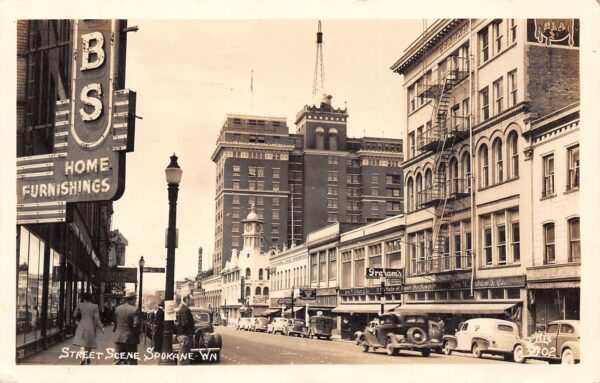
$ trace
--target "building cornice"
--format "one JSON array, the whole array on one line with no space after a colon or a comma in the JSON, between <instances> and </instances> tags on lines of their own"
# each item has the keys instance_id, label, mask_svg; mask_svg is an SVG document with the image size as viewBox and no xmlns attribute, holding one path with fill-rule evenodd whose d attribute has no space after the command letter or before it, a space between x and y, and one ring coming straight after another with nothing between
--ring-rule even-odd
<instances>
[{"instance_id":1,"label":"building cornice","mask_svg":"<svg viewBox=\"0 0 600 383\"><path fill-rule=\"evenodd\" d=\"M290 153L294 149L294 145L276 144L258 143L254 143L234 141L219 141L212 155L211 156L211 160L214 162L221 150L228 149L242 149L259 150L270 151L268 150L277 151L287 152Z\"/></svg>"}]
</instances>

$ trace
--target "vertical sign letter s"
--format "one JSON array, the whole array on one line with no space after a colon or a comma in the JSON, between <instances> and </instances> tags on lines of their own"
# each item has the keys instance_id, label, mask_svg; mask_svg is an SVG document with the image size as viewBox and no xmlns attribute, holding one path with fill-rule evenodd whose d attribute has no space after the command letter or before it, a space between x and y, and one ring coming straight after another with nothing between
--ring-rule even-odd
<instances>
[{"instance_id":1,"label":"vertical sign letter s","mask_svg":"<svg viewBox=\"0 0 600 383\"><path fill-rule=\"evenodd\" d=\"M82 62L81 71L85 70L99 68L103 63L105 58L104 49L103 51L104 39L102 33L98 32L94 32L90 33L81 35L82 40L83 50ZM92 63L89 60L91 54L95 54L96 58ZM90 41L96 41L96 44L94 46L90 46Z\"/></svg>"},{"instance_id":2,"label":"vertical sign letter s","mask_svg":"<svg viewBox=\"0 0 600 383\"><path fill-rule=\"evenodd\" d=\"M94 107L93 113L88 113L81 107L79 111L83 121L92 121L97 119L100 115L102 111L102 103L101 99L94 97L89 96L90 91L96 91L100 98L102 94L102 89L100 84L96 83L92 83L84 87L81 92L80 98L83 104Z\"/></svg>"}]
</instances>

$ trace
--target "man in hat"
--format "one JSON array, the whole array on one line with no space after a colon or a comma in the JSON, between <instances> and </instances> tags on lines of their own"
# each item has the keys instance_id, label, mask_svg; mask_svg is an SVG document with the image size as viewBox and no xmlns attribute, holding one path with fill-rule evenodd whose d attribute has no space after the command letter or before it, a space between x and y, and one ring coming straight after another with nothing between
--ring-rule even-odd
<instances>
[{"instance_id":1,"label":"man in hat","mask_svg":"<svg viewBox=\"0 0 600 383\"><path fill-rule=\"evenodd\" d=\"M126 302L116 308L113 332L116 332L116 350L118 357L114 364L126 364L137 365L137 359L133 356L137 351L137 346L139 341L140 329L141 325L140 314L135 304L136 300L136 293L132 291L126 293L125 298Z\"/></svg>"},{"instance_id":2,"label":"man in hat","mask_svg":"<svg viewBox=\"0 0 600 383\"><path fill-rule=\"evenodd\" d=\"M162 345L164 326L164 299L160 301L155 317L155 321L153 338L154 352L162 352Z\"/></svg>"},{"instance_id":3,"label":"man in hat","mask_svg":"<svg viewBox=\"0 0 600 383\"><path fill-rule=\"evenodd\" d=\"M177 315L179 324L179 332L177 339L180 344L180 347L178 357L178 365L185 365L190 363L190 359L188 357L191 347L191 342L193 338L195 329L194 320L189 305L190 297L187 295L183 297L182 302Z\"/></svg>"}]
</instances>

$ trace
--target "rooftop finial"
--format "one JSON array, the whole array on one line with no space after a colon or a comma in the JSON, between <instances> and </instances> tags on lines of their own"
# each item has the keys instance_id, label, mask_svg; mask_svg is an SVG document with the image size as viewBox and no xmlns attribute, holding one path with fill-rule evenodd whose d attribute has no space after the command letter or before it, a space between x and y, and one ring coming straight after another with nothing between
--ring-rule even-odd
<instances>
[{"instance_id":1,"label":"rooftop finial","mask_svg":"<svg viewBox=\"0 0 600 383\"><path fill-rule=\"evenodd\" d=\"M324 67L322 47L323 39L323 34L321 31L321 22L319 19L318 23L317 42L317 47L315 64L313 84L313 97L318 91L322 91L324 88Z\"/></svg>"}]
</instances>

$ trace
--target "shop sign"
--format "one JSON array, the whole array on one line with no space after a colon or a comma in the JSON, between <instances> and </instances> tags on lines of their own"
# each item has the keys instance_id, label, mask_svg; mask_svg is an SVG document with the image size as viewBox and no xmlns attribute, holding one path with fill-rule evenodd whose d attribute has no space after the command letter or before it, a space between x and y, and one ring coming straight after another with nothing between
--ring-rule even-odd
<instances>
[{"instance_id":1,"label":"shop sign","mask_svg":"<svg viewBox=\"0 0 600 383\"><path fill-rule=\"evenodd\" d=\"M340 289L340 296L368 295L372 295L381 294L381 286L371 287L354 288ZM402 292L402 285L393 285L387 286L386 284L384 291L387 294L394 293L398 293Z\"/></svg>"},{"instance_id":2,"label":"shop sign","mask_svg":"<svg viewBox=\"0 0 600 383\"><path fill-rule=\"evenodd\" d=\"M292 303L292 299L291 297L287 297L285 298L279 298L277 301L278 304L281 305L291 305Z\"/></svg>"},{"instance_id":3,"label":"shop sign","mask_svg":"<svg viewBox=\"0 0 600 383\"><path fill-rule=\"evenodd\" d=\"M527 19L527 41L537 43L543 44L549 47L553 45L568 46L570 47L579 46L579 19Z\"/></svg>"},{"instance_id":4,"label":"shop sign","mask_svg":"<svg viewBox=\"0 0 600 383\"><path fill-rule=\"evenodd\" d=\"M104 274L102 278L102 282L107 283L137 283L137 268L126 268L117 267L113 268L108 268L104 270Z\"/></svg>"},{"instance_id":5,"label":"shop sign","mask_svg":"<svg viewBox=\"0 0 600 383\"><path fill-rule=\"evenodd\" d=\"M299 298L305 300L315 300L316 298L316 289L314 288L300 288L299 291Z\"/></svg>"},{"instance_id":6,"label":"shop sign","mask_svg":"<svg viewBox=\"0 0 600 383\"><path fill-rule=\"evenodd\" d=\"M403 292L422 291L451 290L467 289L470 288L470 279L462 279L448 282L420 283L416 284L404 285ZM521 287L525 286L526 277L524 275L520 276L515 276L500 278L491 278L475 280L473 284L474 288L491 288L514 287Z\"/></svg>"},{"instance_id":7,"label":"shop sign","mask_svg":"<svg viewBox=\"0 0 600 383\"><path fill-rule=\"evenodd\" d=\"M114 296L120 296L120 297L124 296L124 290L122 288L116 287L112 287L111 290L111 294Z\"/></svg>"},{"instance_id":8,"label":"shop sign","mask_svg":"<svg viewBox=\"0 0 600 383\"><path fill-rule=\"evenodd\" d=\"M322 288L316 290L316 295L319 296L324 296L337 295L337 291L336 288Z\"/></svg>"},{"instance_id":9,"label":"shop sign","mask_svg":"<svg viewBox=\"0 0 600 383\"><path fill-rule=\"evenodd\" d=\"M267 297L265 296L253 296L252 299L252 303L255 304L266 304L267 302Z\"/></svg>"},{"instance_id":10,"label":"shop sign","mask_svg":"<svg viewBox=\"0 0 600 383\"><path fill-rule=\"evenodd\" d=\"M127 89L115 90L114 79L119 60L124 60L124 49L120 49L121 37L120 20L74 20L73 35L71 94L69 99L56 101L53 148L52 154L17 157L17 224L28 224L70 221L67 203L118 200L123 193L125 184L125 153L133 151L136 93Z\"/></svg>"},{"instance_id":11,"label":"shop sign","mask_svg":"<svg viewBox=\"0 0 600 383\"><path fill-rule=\"evenodd\" d=\"M143 272L146 273L165 273L165 268L161 267L143 267Z\"/></svg>"},{"instance_id":12,"label":"shop sign","mask_svg":"<svg viewBox=\"0 0 600 383\"><path fill-rule=\"evenodd\" d=\"M445 51L454 46L454 44L467 34L468 30L468 24L465 24L456 32L443 42L440 46L439 50L442 55Z\"/></svg>"},{"instance_id":13,"label":"shop sign","mask_svg":"<svg viewBox=\"0 0 600 383\"><path fill-rule=\"evenodd\" d=\"M403 269L391 268L382 268L370 267L365 269L365 275L367 279L377 279L381 278L402 280L403 273Z\"/></svg>"}]
</instances>

